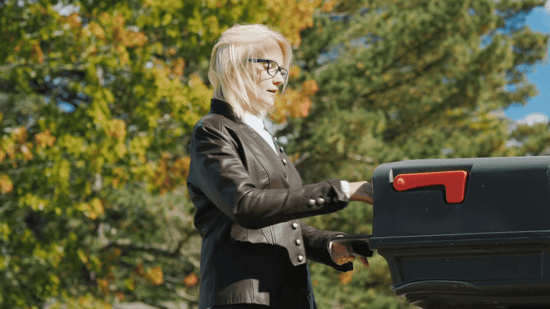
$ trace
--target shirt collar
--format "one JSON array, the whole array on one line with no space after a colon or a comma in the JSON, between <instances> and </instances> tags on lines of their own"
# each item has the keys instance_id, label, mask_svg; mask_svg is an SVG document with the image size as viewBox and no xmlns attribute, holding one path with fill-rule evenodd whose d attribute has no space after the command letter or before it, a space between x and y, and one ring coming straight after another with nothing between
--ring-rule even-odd
<instances>
[{"instance_id":1,"label":"shirt collar","mask_svg":"<svg viewBox=\"0 0 550 309\"><path fill-rule=\"evenodd\" d=\"M264 130L264 124L262 118L259 117L245 112L243 121L248 125L258 131Z\"/></svg>"}]
</instances>

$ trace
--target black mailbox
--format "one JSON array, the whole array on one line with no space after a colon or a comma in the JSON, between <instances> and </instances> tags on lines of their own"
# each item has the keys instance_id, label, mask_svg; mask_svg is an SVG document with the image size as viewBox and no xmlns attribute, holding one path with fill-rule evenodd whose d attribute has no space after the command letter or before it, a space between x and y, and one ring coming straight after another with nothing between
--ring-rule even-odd
<instances>
[{"instance_id":1,"label":"black mailbox","mask_svg":"<svg viewBox=\"0 0 550 309\"><path fill-rule=\"evenodd\" d=\"M383 164L377 167L373 176L374 200L373 231L369 245L385 258L390 268L393 288L397 295L405 296L410 303L421 308L511 308L532 305L550 305L550 157L522 157L412 160Z\"/></svg>"}]
</instances>

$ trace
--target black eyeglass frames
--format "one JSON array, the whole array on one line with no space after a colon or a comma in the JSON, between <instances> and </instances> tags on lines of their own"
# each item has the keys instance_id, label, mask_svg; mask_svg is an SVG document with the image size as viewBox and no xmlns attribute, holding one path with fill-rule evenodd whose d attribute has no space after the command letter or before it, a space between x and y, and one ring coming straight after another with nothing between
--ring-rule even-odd
<instances>
[{"instance_id":1,"label":"black eyeglass frames","mask_svg":"<svg viewBox=\"0 0 550 309\"><path fill-rule=\"evenodd\" d=\"M269 75L275 77L277 73L277 72L281 72L282 77L286 80L288 76L288 72L285 68L281 68L276 62L272 60L262 59L249 58L248 61L250 62L259 63L259 62L263 63L267 63L268 65L267 71Z\"/></svg>"}]
</instances>

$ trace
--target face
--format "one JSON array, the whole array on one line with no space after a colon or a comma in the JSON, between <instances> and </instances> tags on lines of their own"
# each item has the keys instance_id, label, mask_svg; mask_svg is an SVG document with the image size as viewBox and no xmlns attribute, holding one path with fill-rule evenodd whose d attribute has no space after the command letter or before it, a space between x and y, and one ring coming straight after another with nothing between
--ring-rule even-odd
<instances>
[{"instance_id":1,"label":"face","mask_svg":"<svg viewBox=\"0 0 550 309\"><path fill-rule=\"evenodd\" d=\"M253 73L255 75L257 82L254 86L256 91L253 89L247 88L247 94L250 99L252 107L258 113L269 109L274 105L276 93L279 91L280 86L284 84L284 79L280 71L274 76L270 76L267 71L268 63L260 62L258 63L252 63L254 69ZM273 40L266 45L265 50L266 50L265 54L258 58L275 61L278 65L282 67L284 58L281 47Z\"/></svg>"}]
</instances>

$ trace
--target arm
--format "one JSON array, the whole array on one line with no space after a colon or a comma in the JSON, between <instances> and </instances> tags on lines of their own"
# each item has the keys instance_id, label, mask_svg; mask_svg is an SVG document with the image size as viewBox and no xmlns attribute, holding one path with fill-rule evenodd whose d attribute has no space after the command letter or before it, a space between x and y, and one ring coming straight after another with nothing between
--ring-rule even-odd
<instances>
[{"instance_id":1,"label":"arm","mask_svg":"<svg viewBox=\"0 0 550 309\"><path fill-rule=\"evenodd\" d=\"M233 138L223 125L213 126L202 125L196 125L192 138L191 155L191 168L194 183L221 211L238 224L247 228L259 228L295 219L329 213L337 211L347 206L349 200L341 190L340 182L338 179L307 185L302 187L278 189L262 189L256 188L237 151L238 138ZM316 202L322 197L322 202ZM331 201L336 197L336 202Z\"/></svg>"}]
</instances>

